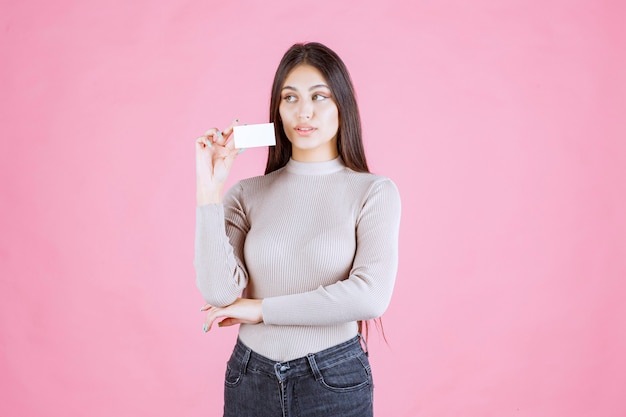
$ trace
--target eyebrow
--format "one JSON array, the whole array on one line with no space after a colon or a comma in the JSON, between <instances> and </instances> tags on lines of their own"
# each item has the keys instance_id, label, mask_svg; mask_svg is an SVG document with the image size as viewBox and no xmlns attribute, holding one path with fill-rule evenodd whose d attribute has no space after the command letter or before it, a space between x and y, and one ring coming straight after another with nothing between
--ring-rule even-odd
<instances>
[{"instance_id":1,"label":"eyebrow","mask_svg":"<svg viewBox=\"0 0 626 417\"><path fill-rule=\"evenodd\" d=\"M323 84L318 84L309 88L309 92L310 91L317 89L321 87L330 90L330 89L327 85ZM287 85L283 87L281 91L287 89L297 91L297 88L292 86Z\"/></svg>"}]
</instances>

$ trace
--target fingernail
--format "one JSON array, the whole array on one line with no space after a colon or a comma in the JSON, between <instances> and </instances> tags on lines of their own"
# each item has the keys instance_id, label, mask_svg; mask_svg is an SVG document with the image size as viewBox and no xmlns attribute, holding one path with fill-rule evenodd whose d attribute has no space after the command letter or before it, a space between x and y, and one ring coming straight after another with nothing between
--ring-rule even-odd
<instances>
[{"instance_id":1,"label":"fingernail","mask_svg":"<svg viewBox=\"0 0 626 417\"><path fill-rule=\"evenodd\" d=\"M223 136L221 131L218 131L217 136L220 138L224 137Z\"/></svg>"},{"instance_id":2,"label":"fingernail","mask_svg":"<svg viewBox=\"0 0 626 417\"><path fill-rule=\"evenodd\" d=\"M203 326L203 331L206 333L208 330L208 324L205 323Z\"/></svg>"},{"instance_id":3,"label":"fingernail","mask_svg":"<svg viewBox=\"0 0 626 417\"><path fill-rule=\"evenodd\" d=\"M243 152L247 149L245 148L241 148L240 150L239 148L238 154L244 153Z\"/></svg>"},{"instance_id":4,"label":"fingernail","mask_svg":"<svg viewBox=\"0 0 626 417\"><path fill-rule=\"evenodd\" d=\"M220 322L218 322L218 327L222 327L222 323Z\"/></svg>"}]
</instances>

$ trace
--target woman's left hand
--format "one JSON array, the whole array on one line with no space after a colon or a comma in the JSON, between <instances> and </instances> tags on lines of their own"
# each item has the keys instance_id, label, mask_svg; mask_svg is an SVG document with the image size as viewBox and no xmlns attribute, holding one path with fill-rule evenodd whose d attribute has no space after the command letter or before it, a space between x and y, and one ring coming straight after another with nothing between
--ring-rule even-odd
<instances>
[{"instance_id":1,"label":"woman's left hand","mask_svg":"<svg viewBox=\"0 0 626 417\"><path fill-rule=\"evenodd\" d=\"M254 299L238 298L235 302L225 307L214 307L207 304L200 311L208 311L205 321L204 330L206 332L210 330L215 320L224 317L226 318L218 323L219 327L230 326L243 323L248 324L256 324L262 322L263 318L262 311L262 299Z\"/></svg>"}]
</instances>

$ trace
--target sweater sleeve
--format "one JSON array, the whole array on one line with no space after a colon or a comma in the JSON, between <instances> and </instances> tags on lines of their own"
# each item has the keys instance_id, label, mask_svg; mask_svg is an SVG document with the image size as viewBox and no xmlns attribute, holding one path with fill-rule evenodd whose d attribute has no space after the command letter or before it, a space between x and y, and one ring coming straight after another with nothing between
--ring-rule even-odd
<instances>
[{"instance_id":1,"label":"sweater sleeve","mask_svg":"<svg viewBox=\"0 0 626 417\"><path fill-rule=\"evenodd\" d=\"M396 277L398 262L398 246L401 205L399 193L394 183L390 179L382 178L372 184L365 197L356 225L356 251L350 274L346 279L327 286L321 286L312 291L301 293L267 298L263 299L263 318L265 324L280 325L329 325L361 320L367 320L380 317L389 305Z\"/></svg>"},{"instance_id":2,"label":"sweater sleeve","mask_svg":"<svg viewBox=\"0 0 626 417\"><path fill-rule=\"evenodd\" d=\"M206 302L212 306L223 307L233 303L248 283L248 276L243 259L243 249L245 238L249 228L241 198L241 186L237 185L226 193L223 204L213 204L196 207L195 247L194 262L196 273L196 284Z\"/></svg>"}]
</instances>

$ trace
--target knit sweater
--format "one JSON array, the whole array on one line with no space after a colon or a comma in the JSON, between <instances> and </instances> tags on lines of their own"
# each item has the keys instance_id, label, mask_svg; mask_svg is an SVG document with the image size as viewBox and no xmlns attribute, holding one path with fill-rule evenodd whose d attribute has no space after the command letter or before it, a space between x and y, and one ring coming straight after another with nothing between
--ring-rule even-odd
<instances>
[{"instance_id":1,"label":"knit sweater","mask_svg":"<svg viewBox=\"0 0 626 417\"><path fill-rule=\"evenodd\" d=\"M269 174L240 181L225 193L223 204L211 204L197 207L195 253L196 283L207 303L214 306L227 306L238 297L262 299L263 322L255 325L241 324L239 331L240 340L255 352L277 361L289 361L330 347L354 337L357 332L356 321L380 317L390 302L397 270L400 200L397 188L390 179L372 174L355 172L345 166L340 158L325 162L307 163L290 160L286 166Z\"/></svg>"}]
</instances>

